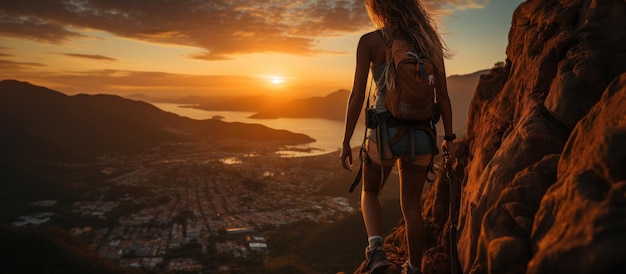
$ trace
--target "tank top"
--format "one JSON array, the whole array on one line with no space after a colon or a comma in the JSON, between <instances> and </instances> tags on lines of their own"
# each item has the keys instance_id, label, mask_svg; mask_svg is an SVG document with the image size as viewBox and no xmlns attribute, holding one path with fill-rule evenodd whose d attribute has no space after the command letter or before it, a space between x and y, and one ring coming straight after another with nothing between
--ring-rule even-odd
<instances>
[{"instance_id":1,"label":"tank top","mask_svg":"<svg viewBox=\"0 0 626 274\"><path fill-rule=\"evenodd\" d=\"M376 91L374 104L376 112L380 113L388 111L385 106L386 88L384 84L385 80L384 69L385 71L385 63L371 67L371 73L376 84Z\"/></svg>"}]
</instances>

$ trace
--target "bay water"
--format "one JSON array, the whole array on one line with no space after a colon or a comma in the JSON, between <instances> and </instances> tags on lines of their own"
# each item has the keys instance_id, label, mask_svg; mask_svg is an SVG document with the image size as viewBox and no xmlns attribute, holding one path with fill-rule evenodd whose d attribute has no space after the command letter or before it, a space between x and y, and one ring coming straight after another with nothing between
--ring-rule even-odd
<instances>
[{"instance_id":1,"label":"bay water","mask_svg":"<svg viewBox=\"0 0 626 274\"><path fill-rule=\"evenodd\" d=\"M315 142L293 146L281 151L277 151L277 154L286 157L296 157L318 155L337 152L337 157L339 157L344 131L344 122L340 121L314 118L288 118L262 119L248 118L256 112L220 111L208 111L173 103L150 103L164 111L171 112L186 117L199 120L212 119L218 115L223 122L239 122L251 124L260 124L275 129L287 130L292 132L305 134L316 140ZM352 147L361 145L365 128L364 125L359 124L354 133L351 143Z\"/></svg>"}]
</instances>

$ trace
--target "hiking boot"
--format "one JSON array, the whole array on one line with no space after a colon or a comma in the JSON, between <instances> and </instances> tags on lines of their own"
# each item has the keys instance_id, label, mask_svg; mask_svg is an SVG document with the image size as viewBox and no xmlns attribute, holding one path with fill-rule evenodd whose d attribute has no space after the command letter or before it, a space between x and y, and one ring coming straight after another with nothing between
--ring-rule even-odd
<instances>
[{"instance_id":1,"label":"hiking boot","mask_svg":"<svg viewBox=\"0 0 626 274\"><path fill-rule=\"evenodd\" d=\"M366 259L365 263L366 269L370 274L377 273L383 273L387 267L388 267L392 264L388 261L383 245L375 245L373 248L367 247L365 251Z\"/></svg>"},{"instance_id":2,"label":"hiking boot","mask_svg":"<svg viewBox=\"0 0 626 274\"><path fill-rule=\"evenodd\" d=\"M419 268L411 269L409 261L408 260L402 265L402 269L401 274L421 274L421 270Z\"/></svg>"}]
</instances>

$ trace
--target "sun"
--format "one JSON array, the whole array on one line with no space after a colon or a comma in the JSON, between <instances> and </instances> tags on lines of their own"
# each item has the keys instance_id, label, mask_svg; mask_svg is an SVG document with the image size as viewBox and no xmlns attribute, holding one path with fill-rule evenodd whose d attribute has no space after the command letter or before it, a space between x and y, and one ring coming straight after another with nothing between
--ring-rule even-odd
<instances>
[{"instance_id":1,"label":"sun","mask_svg":"<svg viewBox=\"0 0 626 274\"><path fill-rule=\"evenodd\" d=\"M272 84L277 85L282 84L284 82L284 78L280 76L271 76L269 77L268 78L268 79Z\"/></svg>"}]
</instances>

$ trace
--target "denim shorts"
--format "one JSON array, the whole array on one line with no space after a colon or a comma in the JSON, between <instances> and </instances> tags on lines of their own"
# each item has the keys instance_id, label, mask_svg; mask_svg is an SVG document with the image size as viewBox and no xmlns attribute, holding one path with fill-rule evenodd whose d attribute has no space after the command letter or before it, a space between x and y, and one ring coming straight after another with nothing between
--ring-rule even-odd
<instances>
[{"instance_id":1,"label":"denim shorts","mask_svg":"<svg viewBox=\"0 0 626 274\"><path fill-rule=\"evenodd\" d=\"M433 148L433 144L428 133L421 129L413 129L413 135L415 147L415 160L411 163L422 166L427 166L432 158ZM393 165L397 159L403 156L408 156L411 144L410 139L411 135L407 132L395 143L390 146L387 144L382 147L382 151L383 155L382 160L382 164L386 166ZM367 140L366 145L366 152L371 161L377 164L381 164L378 146L377 136L375 128L368 128L366 135ZM387 138L391 139L399 128L395 127L388 127Z\"/></svg>"}]
</instances>

